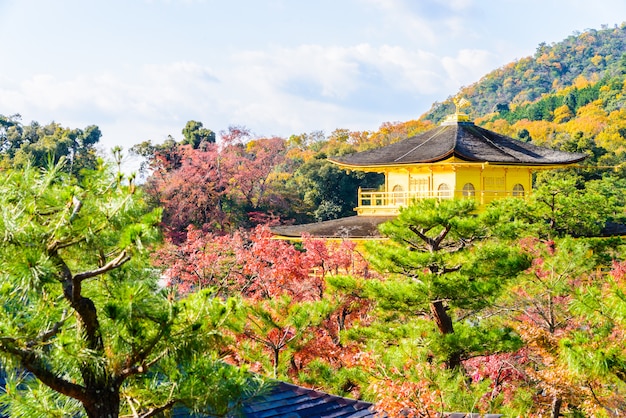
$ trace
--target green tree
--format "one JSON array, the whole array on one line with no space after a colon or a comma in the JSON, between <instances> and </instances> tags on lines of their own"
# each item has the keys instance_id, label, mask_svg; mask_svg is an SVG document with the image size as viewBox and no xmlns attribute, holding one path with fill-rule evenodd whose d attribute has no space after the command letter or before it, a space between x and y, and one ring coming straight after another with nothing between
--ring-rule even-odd
<instances>
[{"instance_id":1,"label":"green tree","mask_svg":"<svg viewBox=\"0 0 626 418\"><path fill-rule=\"evenodd\" d=\"M490 221L493 227L499 229L501 234L506 228L512 237L531 236L547 239L566 236L583 237L601 236L608 223L623 223L626 200L624 181L614 177L608 176L598 180L584 181L582 177L570 172L547 172L538 174L535 191L525 200L512 198L492 202L490 215L496 215Z\"/></svg>"},{"instance_id":2,"label":"green tree","mask_svg":"<svg viewBox=\"0 0 626 418\"><path fill-rule=\"evenodd\" d=\"M88 126L84 129L76 129L64 128L60 124L53 122L47 125L41 125L35 121L24 127L20 121L20 115L14 115L7 117L0 115L0 147L1 165L6 168L13 167L24 167L28 165L33 165L44 168L51 160L55 163L64 157L69 163L64 166L64 170L68 171L76 175L83 169L95 169L98 163L97 155L95 147L102 136L100 129L94 125Z\"/></svg>"},{"instance_id":3,"label":"green tree","mask_svg":"<svg viewBox=\"0 0 626 418\"><path fill-rule=\"evenodd\" d=\"M357 205L357 187L374 188L381 184L384 179L380 174L374 173L351 172L347 174L330 162L325 160L325 156L321 156L305 163L294 173L293 181L298 184L298 188L303 195L304 202L311 208L316 221L321 221L354 215L354 209Z\"/></svg>"},{"instance_id":4,"label":"green tree","mask_svg":"<svg viewBox=\"0 0 626 418\"><path fill-rule=\"evenodd\" d=\"M189 120L183 129L182 132L184 139L182 143L191 145L195 150L199 147L202 142L215 143L216 139L215 133L209 129L203 127L203 125L200 121Z\"/></svg>"},{"instance_id":5,"label":"green tree","mask_svg":"<svg viewBox=\"0 0 626 418\"><path fill-rule=\"evenodd\" d=\"M380 230L390 240L372 243L368 248L373 264L381 271L398 275L385 280L369 282L369 288L379 307L405 319L421 317L429 318L436 327L437 334L432 337L430 346L450 369L458 368L467 355L501 350L510 338L506 330L490 330L482 326L479 312L492 304L502 288L503 283L527 267L528 259L513 246L487 239L489 232L481 218L474 214L476 207L472 200L445 200L427 199L415 202L401 211L397 219L381 225Z\"/></svg>"},{"instance_id":6,"label":"green tree","mask_svg":"<svg viewBox=\"0 0 626 418\"><path fill-rule=\"evenodd\" d=\"M221 302L205 291L182 299L158 286L158 275L146 261L146 248L158 238L159 210L147 211L133 184L124 184L121 179L102 171L86 173L78 180L64 173L63 158L59 164L43 169L28 167L21 171L4 171L0 177L0 277L0 298L3 308L0 314L0 355L8 375L7 390L0 401L11 416L60 416L117 417L121 411L148 418L181 402L195 409L223 410L232 399L218 399L210 405L197 395L208 392L197 390L199 376L214 383L226 378L225 385L243 377L220 363L215 353L220 343L219 328L236 306L231 302ZM244 391L231 391L235 397Z\"/></svg>"}]
</instances>

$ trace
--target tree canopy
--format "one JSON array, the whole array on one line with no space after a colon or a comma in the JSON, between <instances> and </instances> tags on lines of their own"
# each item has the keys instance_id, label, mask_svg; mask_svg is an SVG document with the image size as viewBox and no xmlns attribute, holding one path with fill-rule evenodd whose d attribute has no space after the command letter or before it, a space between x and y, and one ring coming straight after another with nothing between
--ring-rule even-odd
<instances>
[{"instance_id":1,"label":"tree canopy","mask_svg":"<svg viewBox=\"0 0 626 418\"><path fill-rule=\"evenodd\" d=\"M96 147L102 135L100 129L93 124L83 129L75 129L65 128L54 122L44 125L34 122L25 126L20 122L21 116L17 114L9 116L0 115L0 168L17 168L32 165L39 167L57 163L64 158L67 162L63 169L77 175L84 169L94 169L98 165Z\"/></svg>"},{"instance_id":2,"label":"tree canopy","mask_svg":"<svg viewBox=\"0 0 626 418\"><path fill-rule=\"evenodd\" d=\"M236 307L233 302L217 299L209 292L200 292L183 299L158 285L159 277L146 261L147 250L159 237L160 210L148 210L134 185L102 170L86 173L78 180L63 171L66 161L62 158L59 163L42 169L27 166L21 170L8 170L0 173L0 235L3 241L0 250L1 297L3 308L0 318L0 354L8 374L7 389L0 400L11 416L37 416L85 414L90 417L113 417L122 412L148 417L179 404L198 410L224 412L250 385L242 373L220 363L220 326ZM205 392L198 392L198 384L209 386L212 380L232 389L222 397L207 397Z\"/></svg>"}]
</instances>

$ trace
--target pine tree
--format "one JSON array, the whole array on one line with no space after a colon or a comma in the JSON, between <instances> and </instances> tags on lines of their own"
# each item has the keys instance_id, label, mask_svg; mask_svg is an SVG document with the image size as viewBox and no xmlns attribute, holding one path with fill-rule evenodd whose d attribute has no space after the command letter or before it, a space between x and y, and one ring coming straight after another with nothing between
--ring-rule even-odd
<instances>
[{"instance_id":1,"label":"pine tree","mask_svg":"<svg viewBox=\"0 0 626 418\"><path fill-rule=\"evenodd\" d=\"M103 169L85 174L78 180L64 173L62 163L42 170L28 167L22 171L0 172L0 275L2 279L0 287L0 355L7 374L7 388L0 400L6 412L13 416L61 416L116 417L122 412L144 417L152 416L178 404L184 404L194 409L223 410L243 392L244 374L223 365L216 353L220 345L219 326L237 306L215 299L210 293L201 292L182 300L158 286L158 276L146 261L146 248L158 238L159 211L148 211L133 184L126 184ZM229 387L229 395L208 398L197 386Z\"/></svg>"},{"instance_id":2,"label":"pine tree","mask_svg":"<svg viewBox=\"0 0 626 418\"><path fill-rule=\"evenodd\" d=\"M508 334L505 330L497 337L481 325L479 311L490 305L503 287L503 283L528 266L528 260L516 248L488 238L489 232L481 218L475 215L475 203L469 200L443 200L429 199L415 202L402 210L397 219L383 224L381 230L390 240L372 244L369 249L373 264L382 271L396 275L382 281L371 281L369 288L372 296L383 310L403 313L405 318L427 317L432 320L438 333L430 344L431 349L436 347L446 366L451 369L458 368L466 355L489 350L498 350L497 345L506 343Z\"/></svg>"}]
</instances>

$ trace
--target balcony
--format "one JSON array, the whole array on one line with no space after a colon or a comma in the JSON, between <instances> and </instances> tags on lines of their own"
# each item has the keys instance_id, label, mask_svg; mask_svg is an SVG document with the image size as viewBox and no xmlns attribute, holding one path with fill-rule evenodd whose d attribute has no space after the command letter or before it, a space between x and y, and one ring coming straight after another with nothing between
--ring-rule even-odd
<instances>
[{"instance_id":1,"label":"balcony","mask_svg":"<svg viewBox=\"0 0 626 418\"><path fill-rule=\"evenodd\" d=\"M412 200L429 198L450 199L455 198L474 199L478 206L482 206L494 200L512 196L519 197L523 197L525 192L500 190L466 191L461 190L429 191L397 192L387 192L370 189L358 189L358 205L356 209L358 215L368 216L382 216L397 215L400 207L408 205Z\"/></svg>"}]
</instances>

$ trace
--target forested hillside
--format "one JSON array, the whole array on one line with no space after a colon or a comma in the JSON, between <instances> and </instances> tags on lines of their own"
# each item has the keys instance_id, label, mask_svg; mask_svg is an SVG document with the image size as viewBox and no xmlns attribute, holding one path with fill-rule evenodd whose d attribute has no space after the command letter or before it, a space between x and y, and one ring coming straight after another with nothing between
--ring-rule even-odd
<instances>
[{"instance_id":1,"label":"forested hillside","mask_svg":"<svg viewBox=\"0 0 626 418\"><path fill-rule=\"evenodd\" d=\"M461 89L460 94L472 102L474 116L481 116L508 108L515 108L533 103L547 94L553 94L571 87L580 87L581 79L593 83L603 79L621 77L626 69L626 23L616 28L590 29L582 33L576 33L560 42L549 45L543 43L539 45L534 56L520 59L493 71L474 84ZM438 122L454 110L453 102L449 99L434 104L431 110L424 115L423 119ZM617 102L609 110L616 109Z\"/></svg>"}]
</instances>

